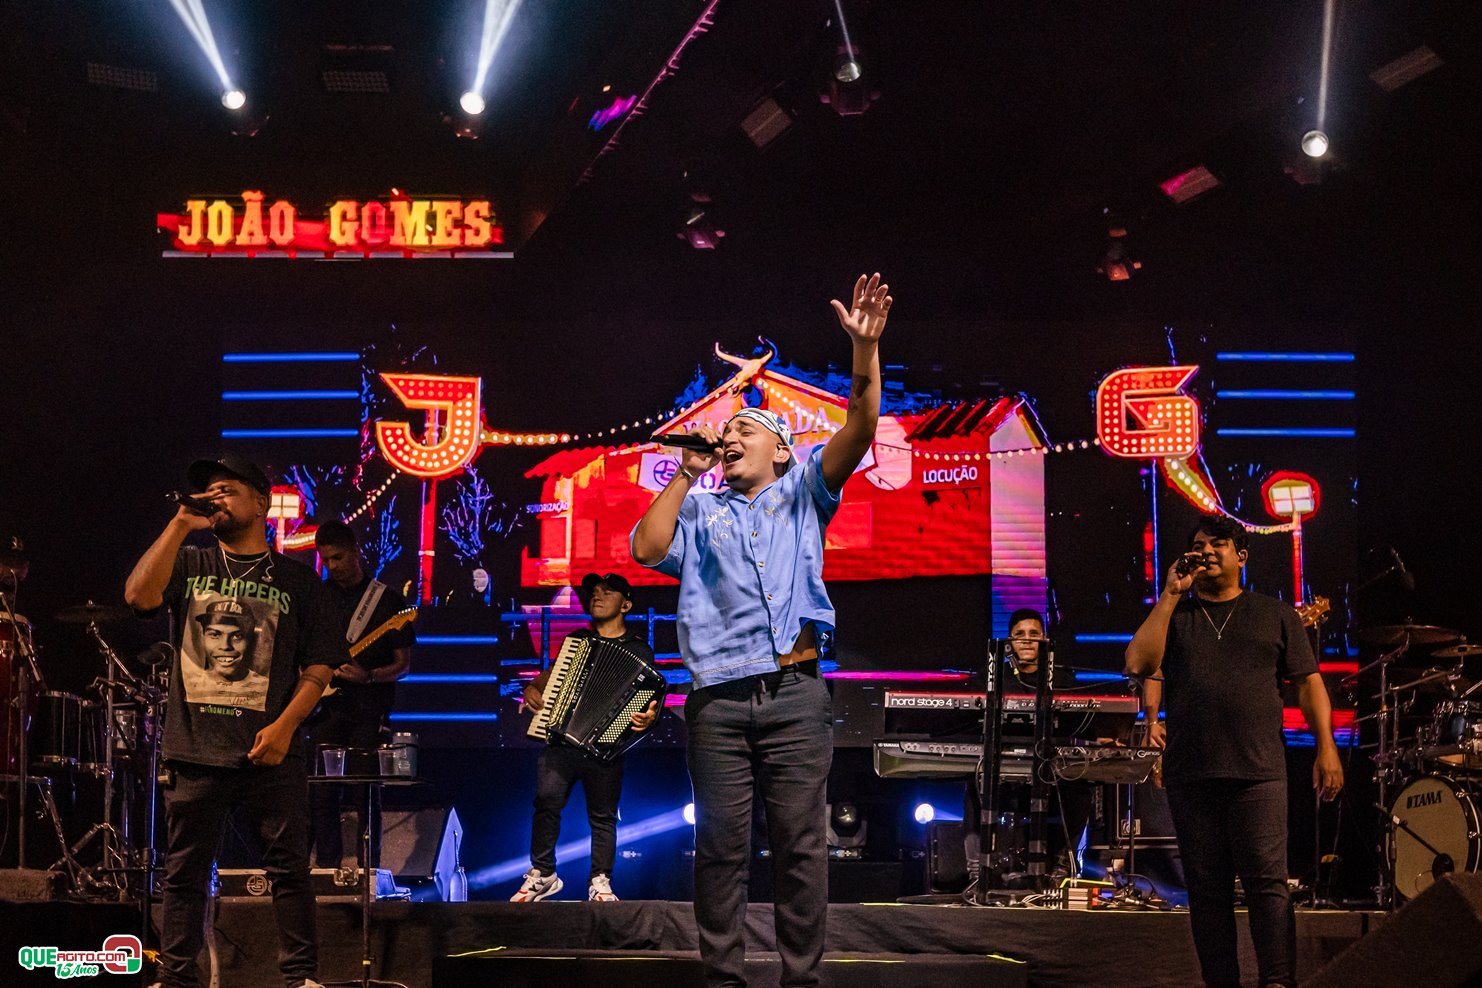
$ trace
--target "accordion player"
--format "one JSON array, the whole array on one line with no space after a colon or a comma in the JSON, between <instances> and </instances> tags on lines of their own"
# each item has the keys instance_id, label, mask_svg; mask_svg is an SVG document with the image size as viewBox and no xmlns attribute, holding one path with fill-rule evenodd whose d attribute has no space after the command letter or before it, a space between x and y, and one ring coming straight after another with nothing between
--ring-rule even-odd
<instances>
[{"instance_id":1,"label":"accordion player","mask_svg":"<svg viewBox=\"0 0 1482 988\"><path fill-rule=\"evenodd\" d=\"M571 636L567 638L550 668L550 676L542 693L542 704L526 733L529 737L548 742L553 736L599 760L612 761L643 737L645 732L631 725L631 715L644 711L656 700L661 710L668 685L661 672L646 659L617 643L595 637Z\"/></svg>"}]
</instances>

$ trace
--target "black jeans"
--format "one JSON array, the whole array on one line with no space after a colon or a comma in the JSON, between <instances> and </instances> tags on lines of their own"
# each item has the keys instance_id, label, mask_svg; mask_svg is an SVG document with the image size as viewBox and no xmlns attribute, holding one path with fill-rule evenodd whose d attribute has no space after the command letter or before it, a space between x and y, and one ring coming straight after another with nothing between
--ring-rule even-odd
<instances>
[{"instance_id":1,"label":"black jeans","mask_svg":"<svg viewBox=\"0 0 1482 988\"><path fill-rule=\"evenodd\" d=\"M175 780L165 791L167 828L160 966L161 981L167 988L199 985L197 957L202 947L206 899L213 864L219 852L227 815L236 806L242 807L263 848L262 865L272 885L272 899L280 937L279 966L286 985L292 988L317 975L317 944L315 899L310 881L307 836L307 786L303 759L292 756L276 767L227 768L171 762Z\"/></svg>"},{"instance_id":2,"label":"black jeans","mask_svg":"<svg viewBox=\"0 0 1482 988\"><path fill-rule=\"evenodd\" d=\"M765 805L774 881L776 939L781 961L783 987L816 986L824 947L827 906L826 785L832 758L832 703L815 661L787 667L778 673L751 677L695 691L684 705L689 737L687 755L696 801L695 911L701 956L710 986L744 986L745 919L748 897L753 797L758 784Z\"/></svg>"},{"instance_id":3,"label":"black jeans","mask_svg":"<svg viewBox=\"0 0 1482 988\"><path fill-rule=\"evenodd\" d=\"M336 694L322 702L321 707L309 729L311 757L319 758L321 746L341 746L375 751L381 741L382 710L356 703L351 697ZM339 868L344 853L340 819L342 803L347 803L355 812L358 835L365 826L366 787L317 783L310 788L311 838L317 867ZM380 837L380 813L372 812L372 863L378 862ZM373 801L379 801L379 786L372 794ZM321 761L314 770L323 771ZM358 843L355 857L360 856ZM347 765L346 772L354 770Z\"/></svg>"},{"instance_id":4,"label":"black jeans","mask_svg":"<svg viewBox=\"0 0 1482 988\"><path fill-rule=\"evenodd\" d=\"M559 838L561 813L578 781L582 783L591 835L590 876L613 873L616 851L616 831L624 768L623 757L607 764L569 745L551 744L542 751L538 763L531 841L531 864L547 876L556 870L556 846Z\"/></svg>"},{"instance_id":5,"label":"black jeans","mask_svg":"<svg viewBox=\"0 0 1482 988\"><path fill-rule=\"evenodd\" d=\"M1237 986L1239 977L1234 909L1234 879L1239 876L1244 892L1261 985L1295 985L1295 922L1287 885L1287 793L1285 780L1259 781L1219 779L1168 785L1167 791L1188 890L1191 926L1204 981L1211 986Z\"/></svg>"}]
</instances>

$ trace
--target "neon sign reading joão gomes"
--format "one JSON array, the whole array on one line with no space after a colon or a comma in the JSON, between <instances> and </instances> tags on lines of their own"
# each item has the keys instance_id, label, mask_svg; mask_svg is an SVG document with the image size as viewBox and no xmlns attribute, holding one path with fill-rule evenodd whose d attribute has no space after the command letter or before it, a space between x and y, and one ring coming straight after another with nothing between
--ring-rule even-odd
<instances>
[{"instance_id":1,"label":"neon sign reading jo\u00e3o gomes","mask_svg":"<svg viewBox=\"0 0 1482 988\"><path fill-rule=\"evenodd\" d=\"M291 201L280 199L268 202L260 190L242 191L239 201L203 198L186 200L183 214L157 214L157 226L171 234L174 250L188 253L247 255L269 252L306 255L345 253L409 256L420 253L481 253L504 243L504 234L487 199L416 198L398 193L383 200L338 199L327 204L320 218L305 217Z\"/></svg>"}]
</instances>

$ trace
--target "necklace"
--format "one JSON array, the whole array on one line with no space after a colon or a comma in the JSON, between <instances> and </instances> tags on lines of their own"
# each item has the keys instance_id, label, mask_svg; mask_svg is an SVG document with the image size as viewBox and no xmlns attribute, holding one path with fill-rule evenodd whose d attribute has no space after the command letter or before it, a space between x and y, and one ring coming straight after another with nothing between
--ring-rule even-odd
<instances>
[{"instance_id":1,"label":"necklace","mask_svg":"<svg viewBox=\"0 0 1482 988\"><path fill-rule=\"evenodd\" d=\"M244 571L240 573L234 573L231 567L230 558L223 547L218 544L224 566L230 578L236 583L244 580L266 561L270 562L263 582L271 582L272 565L270 561L271 554L270 550L266 551L255 557L251 557L251 565ZM238 560L245 563L250 560Z\"/></svg>"},{"instance_id":2,"label":"necklace","mask_svg":"<svg viewBox=\"0 0 1482 988\"><path fill-rule=\"evenodd\" d=\"M1211 627L1216 633L1217 642L1222 640L1223 631L1225 630L1234 614L1240 598L1236 597L1235 603L1227 614L1224 620L1220 625L1216 626L1202 602L1199 603L1199 608L1206 618Z\"/></svg>"}]
</instances>

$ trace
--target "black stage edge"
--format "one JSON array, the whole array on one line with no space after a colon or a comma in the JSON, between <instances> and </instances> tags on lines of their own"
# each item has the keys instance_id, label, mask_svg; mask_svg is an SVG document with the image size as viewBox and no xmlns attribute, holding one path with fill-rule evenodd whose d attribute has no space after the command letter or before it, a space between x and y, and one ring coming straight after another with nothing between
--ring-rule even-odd
<instances>
[{"instance_id":1,"label":"black stage edge","mask_svg":"<svg viewBox=\"0 0 1482 988\"><path fill-rule=\"evenodd\" d=\"M847 986L961 984L1133 988L1183 988L1200 982L1186 913L1053 911L1036 909L884 904L831 904L828 919L829 983ZM516 984L517 971L476 970L477 981L434 977L452 956L501 948L527 956L565 956L591 963L591 952L619 952L609 957L648 957L658 961L665 988L683 988L697 946L690 902L634 901L596 904L576 901L517 904L497 902L449 903L378 902L372 910L373 977L399 981L413 988L440 988L471 983ZM233 988L278 988L277 934L269 901L230 899L221 902L216 937L223 982ZM108 932L129 932L135 926L120 906L0 903L0 931L17 946L64 941L69 947L89 945L59 931L88 931L88 943ZM1305 980L1376 925L1382 913L1298 911L1298 976ZM350 980L360 976L360 913L354 901L320 901L321 981ZM751 904L747 918L748 956L757 958L754 985L775 984L771 904ZM57 983L53 977L16 979L15 948L7 945L0 959L6 966L0 984ZM1255 966L1243 912L1239 914L1243 970L1253 978ZM645 971L651 988L656 966L627 960Z\"/></svg>"}]
</instances>

